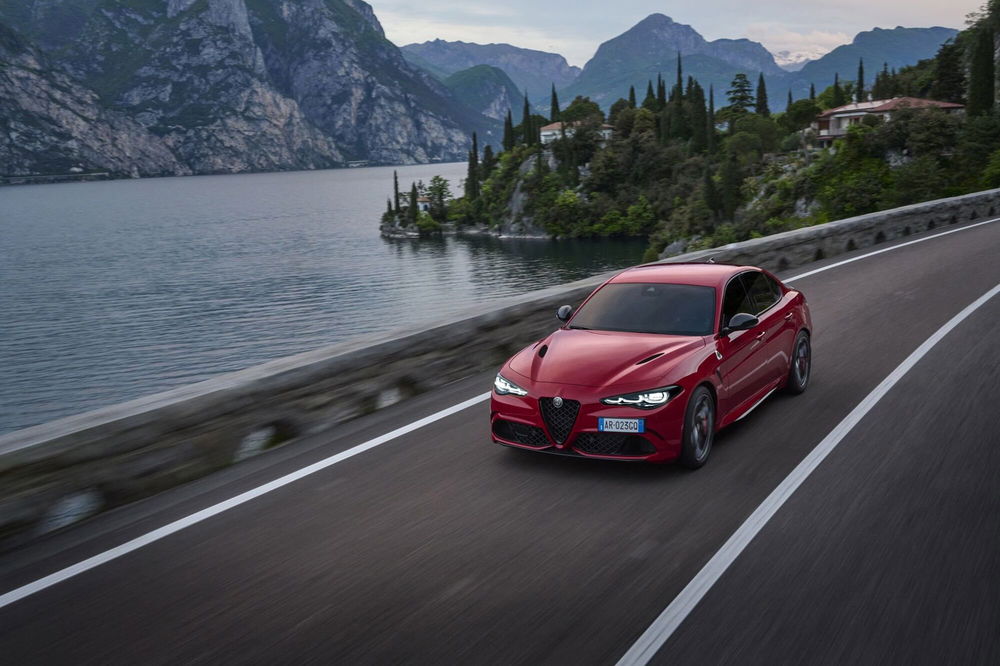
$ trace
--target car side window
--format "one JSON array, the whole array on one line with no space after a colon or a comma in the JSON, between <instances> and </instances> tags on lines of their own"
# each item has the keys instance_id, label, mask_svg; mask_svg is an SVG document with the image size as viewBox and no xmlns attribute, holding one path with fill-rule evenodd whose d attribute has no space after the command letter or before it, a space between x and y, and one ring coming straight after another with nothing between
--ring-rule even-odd
<instances>
[{"instance_id":1,"label":"car side window","mask_svg":"<svg viewBox=\"0 0 1000 666\"><path fill-rule=\"evenodd\" d=\"M721 326L726 326L733 316L740 313L754 313L754 306L744 285L742 276L738 275L731 279L727 285L723 301Z\"/></svg>"},{"instance_id":2,"label":"car side window","mask_svg":"<svg viewBox=\"0 0 1000 666\"><path fill-rule=\"evenodd\" d=\"M780 290L775 282L763 273L754 271L743 276L747 284L747 290L755 305L749 312L756 315L759 315L769 308L776 304L780 298Z\"/></svg>"}]
</instances>

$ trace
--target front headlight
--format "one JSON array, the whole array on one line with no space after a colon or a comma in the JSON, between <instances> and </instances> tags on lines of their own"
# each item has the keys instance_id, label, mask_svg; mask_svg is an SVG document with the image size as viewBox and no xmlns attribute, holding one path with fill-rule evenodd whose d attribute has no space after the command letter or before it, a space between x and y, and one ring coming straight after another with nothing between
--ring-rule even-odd
<instances>
[{"instance_id":1,"label":"front headlight","mask_svg":"<svg viewBox=\"0 0 1000 666\"><path fill-rule=\"evenodd\" d=\"M527 395L527 391L512 382L509 381L499 374L497 374L494 383L494 389L498 395L512 395L523 396Z\"/></svg>"},{"instance_id":2,"label":"front headlight","mask_svg":"<svg viewBox=\"0 0 1000 666\"><path fill-rule=\"evenodd\" d=\"M619 406L627 406L642 409L654 409L665 404L682 392L681 386L670 386L642 392L615 396L602 399L601 402L606 405Z\"/></svg>"}]
</instances>

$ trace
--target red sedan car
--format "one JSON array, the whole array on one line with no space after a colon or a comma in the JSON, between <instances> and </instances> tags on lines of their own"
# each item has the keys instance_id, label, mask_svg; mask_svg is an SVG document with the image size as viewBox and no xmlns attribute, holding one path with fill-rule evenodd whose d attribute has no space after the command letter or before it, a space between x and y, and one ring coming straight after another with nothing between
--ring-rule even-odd
<instances>
[{"instance_id":1,"label":"red sedan car","mask_svg":"<svg viewBox=\"0 0 1000 666\"><path fill-rule=\"evenodd\" d=\"M570 306L560 307L557 316L565 325L508 360L497 375L491 399L492 440L505 445L546 452L606 459L658 461L676 460L693 469L706 463L717 430L745 416L778 388L801 394L809 382L811 363L811 319L805 297L766 271L755 267L708 264L652 264L629 269L611 278L592 293L574 314Z\"/></svg>"}]
</instances>

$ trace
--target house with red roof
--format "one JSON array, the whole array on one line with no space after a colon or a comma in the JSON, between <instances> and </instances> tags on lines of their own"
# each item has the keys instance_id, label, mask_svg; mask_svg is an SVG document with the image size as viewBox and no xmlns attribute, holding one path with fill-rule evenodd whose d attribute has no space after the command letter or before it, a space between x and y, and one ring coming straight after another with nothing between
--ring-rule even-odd
<instances>
[{"instance_id":1,"label":"house with red roof","mask_svg":"<svg viewBox=\"0 0 1000 666\"><path fill-rule=\"evenodd\" d=\"M858 102L827 110L818 116L811 126L819 146L829 146L837 139L845 136L852 125L860 124L863 118L868 115L874 115L888 121L894 112L902 108L913 108L917 109L938 108L947 113L960 113L964 111L964 105L911 97L897 97L892 99Z\"/></svg>"}]
</instances>

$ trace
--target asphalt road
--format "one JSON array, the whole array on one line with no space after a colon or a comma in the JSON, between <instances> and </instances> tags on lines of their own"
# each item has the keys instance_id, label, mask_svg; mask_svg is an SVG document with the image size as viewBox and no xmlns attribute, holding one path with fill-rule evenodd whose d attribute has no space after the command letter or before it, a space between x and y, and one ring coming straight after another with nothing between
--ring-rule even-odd
<instances>
[{"instance_id":1,"label":"asphalt road","mask_svg":"<svg viewBox=\"0 0 1000 666\"><path fill-rule=\"evenodd\" d=\"M720 434L709 464L700 470L571 459L506 449L489 443L487 403L482 402L1 608L0 664L314 663L319 664L614 664L764 499L844 417L915 349L957 313L1000 282L1000 221L893 250L797 280L809 300L815 322L813 383L802 397L773 396L744 421ZM933 348L858 424L767 524L656 654L654 664L998 664L1000 656L1000 295L986 303ZM170 522L488 390L493 373L477 376L347 425L337 435L305 440L150 500L105 515L35 545L0 557L0 593L7 592ZM844 260L845 255L791 273Z\"/></svg>"}]
</instances>

